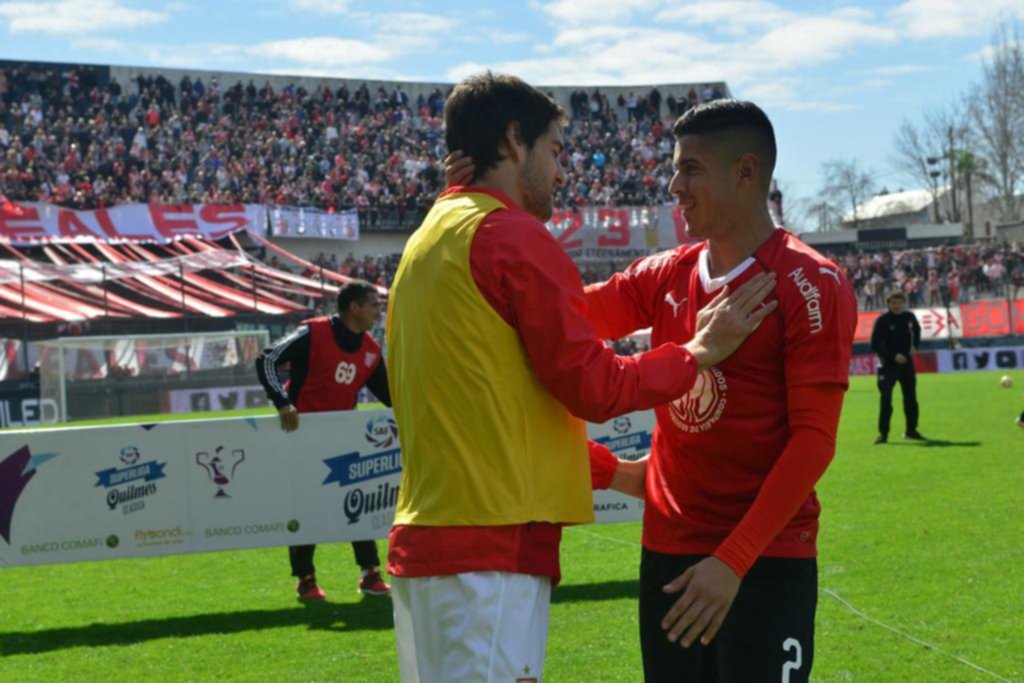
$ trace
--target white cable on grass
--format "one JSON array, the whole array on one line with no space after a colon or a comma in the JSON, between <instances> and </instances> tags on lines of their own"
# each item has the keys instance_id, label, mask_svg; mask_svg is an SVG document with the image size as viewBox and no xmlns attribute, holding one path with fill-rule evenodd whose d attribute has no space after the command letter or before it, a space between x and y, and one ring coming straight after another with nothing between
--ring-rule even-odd
<instances>
[{"instance_id":1,"label":"white cable on grass","mask_svg":"<svg viewBox=\"0 0 1024 683\"><path fill-rule=\"evenodd\" d=\"M915 643L927 649L954 659L962 664L987 675L1002 683L1015 683L1013 681L973 663L959 656L944 650L933 644L929 643L869 616L859 610L831 589L819 588L820 592L824 593L836 600L857 616ZM626 541L606 536L578 527L572 527L573 531L598 538L603 540L633 547L641 547L639 543Z\"/></svg>"},{"instance_id":2,"label":"white cable on grass","mask_svg":"<svg viewBox=\"0 0 1024 683\"><path fill-rule=\"evenodd\" d=\"M929 643L869 616L856 608L843 598L832 590L823 588L819 590L836 600L857 616L915 643L927 649L949 657L979 672L986 674L1003 683L1014 683L1014 682L967 660L959 656L944 650L933 644Z\"/></svg>"}]
</instances>

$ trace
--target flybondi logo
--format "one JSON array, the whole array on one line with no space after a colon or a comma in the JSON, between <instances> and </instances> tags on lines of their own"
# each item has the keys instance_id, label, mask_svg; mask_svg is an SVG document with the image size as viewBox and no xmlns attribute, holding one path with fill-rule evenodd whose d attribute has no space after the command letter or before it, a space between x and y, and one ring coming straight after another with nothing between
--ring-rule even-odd
<instances>
[{"instance_id":1,"label":"flybondi logo","mask_svg":"<svg viewBox=\"0 0 1024 683\"><path fill-rule=\"evenodd\" d=\"M799 267L788 274L788 277L793 280L801 294L805 299L811 334L816 334L823 330L822 314L820 304L820 292L818 288L811 284L804 274L803 268Z\"/></svg>"}]
</instances>

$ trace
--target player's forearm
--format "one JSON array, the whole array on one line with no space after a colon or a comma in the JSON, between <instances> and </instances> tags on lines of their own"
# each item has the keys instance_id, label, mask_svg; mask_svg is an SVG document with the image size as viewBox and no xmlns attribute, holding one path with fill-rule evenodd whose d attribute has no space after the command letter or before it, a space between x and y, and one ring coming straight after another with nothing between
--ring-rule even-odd
<instances>
[{"instance_id":1,"label":"player's forearm","mask_svg":"<svg viewBox=\"0 0 1024 683\"><path fill-rule=\"evenodd\" d=\"M264 390L268 398L277 410L289 404L288 398L283 392L277 388L276 371L266 354L261 354L256 361L256 370L257 378Z\"/></svg>"},{"instance_id":2,"label":"player's forearm","mask_svg":"<svg viewBox=\"0 0 1024 683\"><path fill-rule=\"evenodd\" d=\"M541 350L547 360L531 357L532 364L542 384L575 416L593 422L601 422L632 411L650 409L684 395L692 388L700 369L694 356L683 347L673 344L665 344L649 352L631 357L616 356L611 349L601 346L588 349L584 347L573 349L563 346L561 355L551 353L552 349Z\"/></svg>"},{"instance_id":3,"label":"player's forearm","mask_svg":"<svg viewBox=\"0 0 1024 683\"><path fill-rule=\"evenodd\" d=\"M790 439L774 465L750 508L738 525L714 553L742 577L769 544L793 518L831 462L835 451L835 437L845 389L840 385L792 388L787 394L789 401Z\"/></svg>"},{"instance_id":4,"label":"player's forearm","mask_svg":"<svg viewBox=\"0 0 1024 683\"><path fill-rule=\"evenodd\" d=\"M834 442L830 445L821 435L808 432L797 432L792 438L762 486L754 502L740 523L713 554L732 568L742 578L767 546L790 522L813 490L815 485L826 470L834 454Z\"/></svg>"}]
</instances>

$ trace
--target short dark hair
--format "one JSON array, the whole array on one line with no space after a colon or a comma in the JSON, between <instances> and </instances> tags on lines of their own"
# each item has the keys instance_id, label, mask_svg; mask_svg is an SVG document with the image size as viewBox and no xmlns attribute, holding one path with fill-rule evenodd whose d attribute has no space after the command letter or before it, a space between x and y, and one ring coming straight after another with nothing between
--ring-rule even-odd
<instances>
[{"instance_id":1,"label":"short dark hair","mask_svg":"<svg viewBox=\"0 0 1024 683\"><path fill-rule=\"evenodd\" d=\"M554 100L515 76L487 72L464 79L455 87L445 103L444 116L446 141L449 151L461 150L473 159L475 169L473 180L478 179L504 159L500 150L510 123L517 124L520 140L530 149L554 121L564 122L568 119L565 110Z\"/></svg>"},{"instance_id":2,"label":"short dark hair","mask_svg":"<svg viewBox=\"0 0 1024 683\"><path fill-rule=\"evenodd\" d=\"M899 290L892 290L885 299L887 303L893 299L900 299L906 302L907 298L903 291Z\"/></svg>"},{"instance_id":3,"label":"short dark hair","mask_svg":"<svg viewBox=\"0 0 1024 683\"><path fill-rule=\"evenodd\" d=\"M762 184L766 192L769 187L777 156L777 149L773 126L764 111L752 102L732 99L719 99L695 106L678 118L673 127L673 133L677 139L687 135L700 136L715 136L725 133L730 133L729 139L745 145L756 154L766 172L762 177Z\"/></svg>"},{"instance_id":4,"label":"short dark hair","mask_svg":"<svg viewBox=\"0 0 1024 683\"><path fill-rule=\"evenodd\" d=\"M352 302L361 304L366 302L370 295L377 292L376 288L368 282L358 279L353 279L340 287L337 297L337 310L339 314L346 312Z\"/></svg>"}]
</instances>

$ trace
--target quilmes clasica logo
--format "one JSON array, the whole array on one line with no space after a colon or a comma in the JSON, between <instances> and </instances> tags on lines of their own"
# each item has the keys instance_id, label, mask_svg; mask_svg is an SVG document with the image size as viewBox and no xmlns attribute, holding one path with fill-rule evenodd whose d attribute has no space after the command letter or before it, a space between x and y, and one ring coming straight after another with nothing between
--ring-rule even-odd
<instances>
[{"instance_id":1,"label":"quilmes clasica logo","mask_svg":"<svg viewBox=\"0 0 1024 683\"><path fill-rule=\"evenodd\" d=\"M97 481L94 487L107 489L106 504L111 511L121 505L124 515L146 508L144 499L158 492L156 481L167 477L163 470L168 463L159 463L155 460L139 463L141 456L136 446L128 446L121 449L120 461L130 466L122 468L110 468L96 472Z\"/></svg>"}]
</instances>

